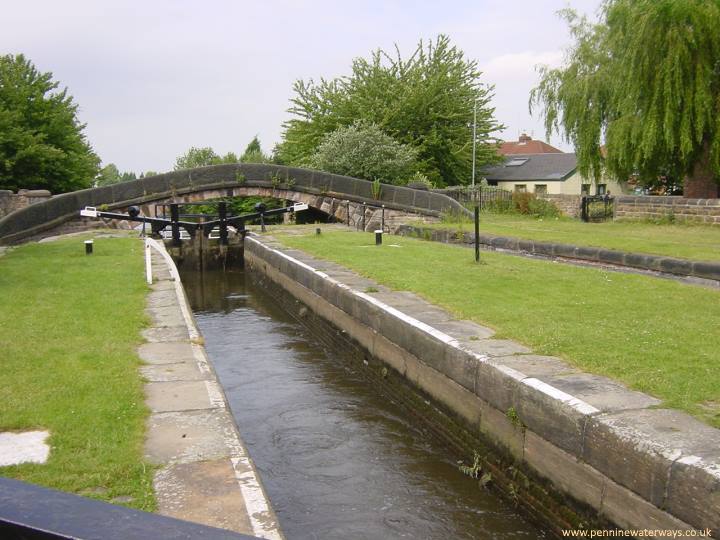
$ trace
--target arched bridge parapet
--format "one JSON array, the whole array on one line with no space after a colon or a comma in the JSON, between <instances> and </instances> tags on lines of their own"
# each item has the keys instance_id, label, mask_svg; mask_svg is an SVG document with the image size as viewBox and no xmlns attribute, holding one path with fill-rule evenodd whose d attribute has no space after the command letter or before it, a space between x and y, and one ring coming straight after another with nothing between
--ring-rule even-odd
<instances>
[{"instance_id":1,"label":"arched bridge parapet","mask_svg":"<svg viewBox=\"0 0 720 540\"><path fill-rule=\"evenodd\" d=\"M59 225L78 216L78 211L85 206L105 206L109 209L118 209L133 205L145 205L157 201L180 200L183 196L195 193L213 193L227 196L242 192L250 194L251 188L263 188L264 193L274 193L277 198L300 200L301 194L327 199L348 200L355 204L384 205L390 211L434 217L438 217L444 212L467 213L466 209L455 200L441 194L381 183L380 193L373 193L373 182L307 169L261 164L226 164L178 171L97 188L93 188L57 195L48 200L11 213L0 220L0 244L11 244Z\"/></svg>"}]
</instances>

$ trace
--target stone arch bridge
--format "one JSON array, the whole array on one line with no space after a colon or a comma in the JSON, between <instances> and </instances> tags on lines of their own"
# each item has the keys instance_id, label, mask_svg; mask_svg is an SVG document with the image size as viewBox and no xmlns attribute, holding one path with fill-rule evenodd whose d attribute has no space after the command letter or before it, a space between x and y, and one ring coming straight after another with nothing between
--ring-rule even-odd
<instances>
[{"instance_id":1,"label":"stone arch bridge","mask_svg":"<svg viewBox=\"0 0 720 540\"><path fill-rule=\"evenodd\" d=\"M436 220L445 212L467 213L466 209L452 198L433 192L383 184L379 193L373 191L373 182L313 170L261 164L225 164L178 171L97 188L93 188L62 194L11 213L0 220L0 244L12 244L79 219L79 210L87 206L106 207L110 210L122 210L132 205L142 206L144 215L154 215L155 204L173 202L192 202L221 197L255 195L302 202L338 220L359 225L365 212L365 231L378 228L380 221L380 206L385 206L385 224L392 230L402 222L411 219Z\"/></svg>"}]
</instances>

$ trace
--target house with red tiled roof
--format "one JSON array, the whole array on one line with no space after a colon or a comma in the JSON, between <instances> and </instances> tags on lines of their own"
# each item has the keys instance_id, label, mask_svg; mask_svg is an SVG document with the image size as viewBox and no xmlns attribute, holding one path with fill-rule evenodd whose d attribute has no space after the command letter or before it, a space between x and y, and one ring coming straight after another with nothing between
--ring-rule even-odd
<instances>
[{"instance_id":1,"label":"house with red tiled roof","mask_svg":"<svg viewBox=\"0 0 720 540\"><path fill-rule=\"evenodd\" d=\"M563 153L562 150L556 148L542 141L536 140L524 133L520 135L518 142L502 142L498 151L501 155L530 154Z\"/></svg>"},{"instance_id":2,"label":"house with red tiled roof","mask_svg":"<svg viewBox=\"0 0 720 540\"><path fill-rule=\"evenodd\" d=\"M482 168L481 173L489 185L496 186L509 191L534 193L539 196L554 194L579 195L601 195L607 193L620 194L625 191L625 187L620 183L612 179L604 177L600 182L596 183L580 175L577 165L577 158L575 153L553 152L555 153L521 154L512 154L505 157L503 163Z\"/></svg>"}]
</instances>

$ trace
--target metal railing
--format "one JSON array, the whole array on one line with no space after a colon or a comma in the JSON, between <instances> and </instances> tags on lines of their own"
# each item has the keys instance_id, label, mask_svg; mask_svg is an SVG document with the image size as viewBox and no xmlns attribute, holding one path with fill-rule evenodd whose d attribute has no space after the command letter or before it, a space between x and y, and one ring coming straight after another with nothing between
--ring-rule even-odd
<instances>
[{"instance_id":1,"label":"metal railing","mask_svg":"<svg viewBox=\"0 0 720 540\"><path fill-rule=\"evenodd\" d=\"M512 205L512 192L495 186L489 186L477 185L475 186L451 186L446 188L433 190L434 192L446 195L452 198L458 202L467 206L473 206L478 205L481 210L501 210Z\"/></svg>"},{"instance_id":2,"label":"metal railing","mask_svg":"<svg viewBox=\"0 0 720 540\"><path fill-rule=\"evenodd\" d=\"M615 198L605 194L606 195L588 196L583 196L581 200L581 219L585 222L599 222L614 218L615 202Z\"/></svg>"}]
</instances>

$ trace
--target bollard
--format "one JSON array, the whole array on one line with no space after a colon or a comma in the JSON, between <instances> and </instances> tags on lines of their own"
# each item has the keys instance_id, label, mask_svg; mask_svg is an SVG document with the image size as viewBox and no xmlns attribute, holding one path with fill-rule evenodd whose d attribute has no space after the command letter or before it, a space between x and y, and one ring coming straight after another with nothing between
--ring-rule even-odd
<instances>
[{"instance_id":1,"label":"bollard","mask_svg":"<svg viewBox=\"0 0 720 540\"><path fill-rule=\"evenodd\" d=\"M379 230L375 230L375 245L380 245L382 244L382 240L383 230L381 229Z\"/></svg>"},{"instance_id":2,"label":"bollard","mask_svg":"<svg viewBox=\"0 0 720 540\"><path fill-rule=\"evenodd\" d=\"M85 242L84 240L85 250L85 254L90 256L93 252L93 240L86 240Z\"/></svg>"}]
</instances>

